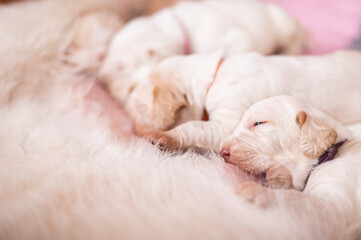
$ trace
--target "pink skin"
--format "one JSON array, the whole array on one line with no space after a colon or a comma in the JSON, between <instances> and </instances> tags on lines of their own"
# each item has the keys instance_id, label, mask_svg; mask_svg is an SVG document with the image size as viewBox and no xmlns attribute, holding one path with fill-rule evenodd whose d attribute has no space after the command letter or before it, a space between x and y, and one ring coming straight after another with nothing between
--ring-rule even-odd
<instances>
[{"instance_id":1,"label":"pink skin","mask_svg":"<svg viewBox=\"0 0 361 240\"><path fill-rule=\"evenodd\" d=\"M122 136L129 137L134 136L134 131L133 124L126 112L122 109L103 87L100 84L96 84L90 91L86 96L86 99L92 101L99 103L103 110L101 116L109 119L109 124L111 128L118 136Z\"/></svg>"}]
</instances>

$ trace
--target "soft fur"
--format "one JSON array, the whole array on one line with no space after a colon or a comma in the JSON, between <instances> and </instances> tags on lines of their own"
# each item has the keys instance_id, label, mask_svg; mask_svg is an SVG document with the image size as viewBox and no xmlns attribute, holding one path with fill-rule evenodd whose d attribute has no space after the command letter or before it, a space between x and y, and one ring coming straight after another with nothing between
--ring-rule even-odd
<instances>
[{"instance_id":1,"label":"soft fur","mask_svg":"<svg viewBox=\"0 0 361 240\"><path fill-rule=\"evenodd\" d=\"M66 72L76 72L81 73L81 68L77 66L73 67L87 61L91 62L90 67L94 73L94 64L99 64L104 54L104 44L108 44L110 32L117 30L121 24L121 20L125 21L135 16L144 9L145 1L122 0L124 1L110 0L103 1L93 0L85 2L81 0L72 1L66 0L60 4L57 0L47 1L28 1L10 4L0 8L1 17L7 21L0 21L0 45L0 50L2 70L0 77L2 84L0 91L0 103L25 95L36 94L47 89L52 82L44 77L50 74L55 74L59 65L66 68ZM83 21L79 20L80 15L89 20ZM99 35L95 37L93 33L99 31ZM90 47L85 53L82 49ZM97 16L91 16L95 11ZM91 34L94 38L90 39Z\"/></svg>"},{"instance_id":2,"label":"soft fur","mask_svg":"<svg viewBox=\"0 0 361 240\"><path fill-rule=\"evenodd\" d=\"M145 137L162 148L169 149L179 149L192 147L209 148L219 152L221 140L230 135L240 120L245 110L259 100L276 95L287 94L318 108L330 115L342 123L349 123L361 121L361 54L356 51L342 51L323 56L272 56L266 57L256 53L225 57L217 73L217 66L223 57L222 53L204 54L172 57L161 62L154 70L152 74L152 83L153 95L148 101L152 101L151 126L158 131L146 133ZM187 120L193 120L172 128L184 115ZM201 121L205 108L208 113L210 121Z\"/></svg>"},{"instance_id":3,"label":"soft fur","mask_svg":"<svg viewBox=\"0 0 361 240\"><path fill-rule=\"evenodd\" d=\"M137 123L139 131L139 125L149 124L151 103L149 98L152 94L149 79L149 75L155 65L162 59L175 55L194 53L206 53L218 50L223 48L226 56L254 51L264 54L280 53L297 54L301 52L305 44L305 32L294 19L281 9L274 5L251 0L233 0L223 1L211 0L198 2L182 2L148 17L137 18L124 26L116 35L112 41L110 48L100 73L100 79L107 87L115 98L122 104Z\"/></svg>"},{"instance_id":4,"label":"soft fur","mask_svg":"<svg viewBox=\"0 0 361 240\"><path fill-rule=\"evenodd\" d=\"M143 140L136 139L127 142L115 137L100 114L99 106L83 99L84 93L89 89L83 75L66 64L66 60L74 59L67 50L77 35L76 26L85 26L93 22L89 14L94 10L113 8L111 1L39 1L0 8L0 18L9 20L1 26L1 47L0 89L1 93L0 124L0 239L213 239L349 239L351 235L345 225L336 222L325 213L312 207L301 212L287 206L265 211L248 203L237 196L233 190L239 179L217 156L201 156L188 153L181 155L171 155L163 153ZM135 1L115 1L123 9L128 9ZM93 7L95 2L99 3L101 8Z\"/></svg>"},{"instance_id":5,"label":"soft fur","mask_svg":"<svg viewBox=\"0 0 361 240\"><path fill-rule=\"evenodd\" d=\"M280 175L288 175L288 184L298 190L303 190L303 194L292 190L281 190L277 191L264 188L254 183L244 183L238 190L239 194L249 200L263 206L269 206L282 200L295 204L301 212L311 205L329 213L330 217L335 218L341 224L345 224L354 238L361 235L361 200L360 189L361 179L360 175L361 167L361 142L356 140L343 126L328 116L287 96L279 96L257 102L245 113L243 118L233 134L222 143L223 152L226 160L253 174L263 172L267 180L269 171L276 172ZM331 145L347 140L339 149L334 159L317 166L318 159Z\"/></svg>"},{"instance_id":6,"label":"soft fur","mask_svg":"<svg viewBox=\"0 0 361 240\"><path fill-rule=\"evenodd\" d=\"M281 207L267 211L262 210L249 204L238 197L234 190L237 185L237 177L225 168L223 161L216 156L204 157L187 153L179 156L173 156L159 152L156 148L139 139L129 142L117 141L96 115L86 114L78 107L74 109L75 103L82 103L61 91L53 94L62 98L48 98L47 102L37 103L35 98L9 105L0 110L1 132L0 203L0 238L5 239L158 239L196 239L200 237L210 239L317 239L324 238L330 239L344 239L349 237L347 228L335 222L327 215L314 209L300 213L293 208Z\"/></svg>"}]
</instances>

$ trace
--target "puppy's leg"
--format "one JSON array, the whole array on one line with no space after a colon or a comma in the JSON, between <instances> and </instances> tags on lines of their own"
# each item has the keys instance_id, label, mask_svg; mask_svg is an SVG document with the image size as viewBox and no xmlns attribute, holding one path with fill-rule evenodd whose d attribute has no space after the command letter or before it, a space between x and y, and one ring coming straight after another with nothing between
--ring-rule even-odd
<instances>
[{"instance_id":1,"label":"puppy's leg","mask_svg":"<svg viewBox=\"0 0 361 240\"><path fill-rule=\"evenodd\" d=\"M191 121L180 125L166 132L156 131L147 133L144 137L154 144L158 144L159 148L168 150L185 149L192 147L203 149L211 149L217 152L219 151L220 143L222 140L231 134L238 122L241 116L241 111L234 111L226 109L220 109L210 114L210 121ZM232 112L232 114L227 114L227 112Z\"/></svg>"}]
</instances>

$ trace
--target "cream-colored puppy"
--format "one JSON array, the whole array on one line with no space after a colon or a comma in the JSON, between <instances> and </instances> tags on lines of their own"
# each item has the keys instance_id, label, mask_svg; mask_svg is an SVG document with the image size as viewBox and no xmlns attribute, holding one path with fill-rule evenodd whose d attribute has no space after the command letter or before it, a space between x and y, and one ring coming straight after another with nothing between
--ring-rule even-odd
<instances>
[{"instance_id":1,"label":"cream-colored puppy","mask_svg":"<svg viewBox=\"0 0 361 240\"><path fill-rule=\"evenodd\" d=\"M127 141L115 141L114 134L102 119L99 104L87 104L79 94L79 78L64 72L61 57L68 48L65 58L74 63L82 53L82 47L90 45L93 32L96 44L94 60L97 58L99 43L106 43L100 37L100 29L110 31L113 25L107 30L107 24L92 31L81 31L93 26L94 18L90 14L99 10L115 9L110 3L114 3L122 12L131 13L133 4L141 2L132 0L85 0L81 1L64 0L60 1L32 1L0 7L0 18L8 21L0 21L0 57L1 61L0 80L0 239L12 240L25 239L31 240L88 239L210 239L264 239L272 240L285 239L327 239L331 240L348 239L349 230L327 216L318 214L317 209L299 213L293 208L281 207L275 211L264 211L240 199L234 192L238 178L224 168L223 162L213 154L208 158L194 154L172 155L161 153L141 140ZM82 39L91 40L80 45ZM92 70L96 61L90 61ZM68 50L69 42L72 48Z\"/></svg>"},{"instance_id":2,"label":"cream-colored puppy","mask_svg":"<svg viewBox=\"0 0 361 240\"><path fill-rule=\"evenodd\" d=\"M303 56L299 57L279 56L264 57L259 54L248 54L224 58L219 54L206 54L182 57L174 57L161 62L154 71L152 76L153 92L154 97L152 105L152 121L151 126L160 131L150 132L144 136L154 143L158 143L161 148L172 149L195 147L207 148L209 147L218 152L221 140L230 135L240 120L245 110L257 101L276 95L287 94L318 108L343 123L349 123L361 121L361 53L354 51L341 51L336 53L324 56ZM193 120L172 128L184 115ZM205 109L208 113L210 121L201 121Z\"/></svg>"},{"instance_id":3,"label":"cream-colored puppy","mask_svg":"<svg viewBox=\"0 0 361 240\"><path fill-rule=\"evenodd\" d=\"M321 210L330 212L335 219L346 222L350 229L356 224L355 234L360 231L361 211L361 197L360 193L361 185L361 142L355 140L343 126L325 114L315 109L306 107L303 103L288 96L277 96L256 103L247 111L233 134L222 143L222 152L225 160L253 174L265 177L266 183L270 171L272 180L279 183L278 187L286 184L298 190L303 190L303 193L292 190L272 190L253 183L244 183L239 189L240 195L245 197L249 200L264 206L283 200L296 204L301 211L312 205L319 206ZM276 179L276 175L281 177Z\"/></svg>"},{"instance_id":4,"label":"cream-colored puppy","mask_svg":"<svg viewBox=\"0 0 361 240\"><path fill-rule=\"evenodd\" d=\"M143 96L152 95L149 91L149 74L156 63L169 56L194 53L205 53L215 51L224 48L225 54L230 55L254 51L264 54L281 53L296 54L301 52L305 44L305 33L294 19L284 11L275 5L252 0L241 0L217 1L211 0L198 2L181 2L172 7L161 11L149 17L144 17L133 20L120 30L113 40L100 73L100 78L108 88L114 97L126 107L135 120L144 120L148 107L149 99Z\"/></svg>"}]
</instances>

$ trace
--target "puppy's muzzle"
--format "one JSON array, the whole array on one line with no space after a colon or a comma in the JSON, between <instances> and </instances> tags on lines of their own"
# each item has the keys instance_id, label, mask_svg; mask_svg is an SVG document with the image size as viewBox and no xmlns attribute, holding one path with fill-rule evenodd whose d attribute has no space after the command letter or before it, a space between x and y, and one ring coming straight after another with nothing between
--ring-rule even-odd
<instances>
[{"instance_id":1,"label":"puppy's muzzle","mask_svg":"<svg viewBox=\"0 0 361 240\"><path fill-rule=\"evenodd\" d=\"M228 148L222 148L220 152L221 156L223 157L226 162L229 162L230 156L231 156L230 151L230 149Z\"/></svg>"}]
</instances>

